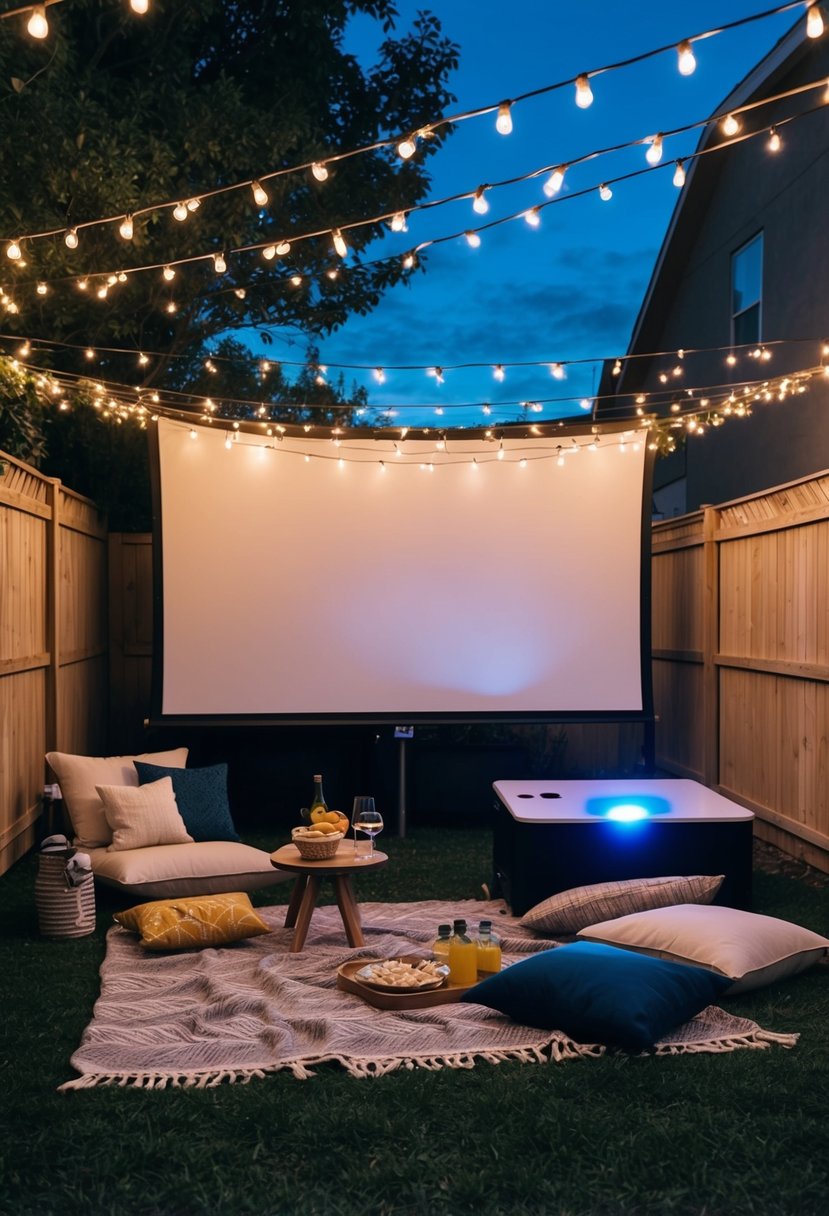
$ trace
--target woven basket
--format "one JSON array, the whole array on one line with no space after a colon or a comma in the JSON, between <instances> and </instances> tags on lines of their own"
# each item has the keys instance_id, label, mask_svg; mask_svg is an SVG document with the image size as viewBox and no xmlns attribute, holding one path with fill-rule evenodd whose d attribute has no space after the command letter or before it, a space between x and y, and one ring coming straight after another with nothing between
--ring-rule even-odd
<instances>
[{"instance_id":1,"label":"woven basket","mask_svg":"<svg viewBox=\"0 0 829 1216\"><path fill-rule=\"evenodd\" d=\"M324 860L332 858L336 855L340 842L343 838L343 833L333 833L326 837L314 838L308 838L301 835L292 834L292 841L299 851L302 858L308 860Z\"/></svg>"},{"instance_id":2,"label":"woven basket","mask_svg":"<svg viewBox=\"0 0 829 1216\"><path fill-rule=\"evenodd\" d=\"M38 860L38 872L35 882L35 897L40 932L43 936L58 938L75 938L88 935L95 930L95 907L94 880L91 873L76 887L68 886L64 875L65 859L57 856L39 855Z\"/></svg>"}]
</instances>

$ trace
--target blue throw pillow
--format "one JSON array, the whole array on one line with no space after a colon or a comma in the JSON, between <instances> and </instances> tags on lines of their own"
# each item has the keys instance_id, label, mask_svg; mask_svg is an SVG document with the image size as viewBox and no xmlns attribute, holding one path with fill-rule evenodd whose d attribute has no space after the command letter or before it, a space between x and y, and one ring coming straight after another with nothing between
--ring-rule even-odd
<instances>
[{"instance_id":1,"label":"blue throw pillow","mask_svg":"<svg viewBox=\"0 0 829 1216\"><path fill-rule=\"evenodd\" d=\"M645 1050L675 1027L689 1020L715 1000L732 981L705 969L589 942L579 942L543 951L517 963L476 985L461 997L463 1001L485 1005L503 1013L519 1023L540 1028L561 1030L576 1041L620 1046L629 1050Z\"/></svg>"},{"instance_id":2,"label":"blue throw pillow","mask_svg":"<svg viewBox=\"0 0 829 1216\"><path fill-rule=\"evenodd\" d=\"M171 777L178 809L188 832L196 842L219 840L238 842L239 838L232 820L227 794L227 764L221 764L210 767L189 769L163 767L139 761L134 761L140 785L156 781L165 776Z\"/></svg>"}]
</instances>

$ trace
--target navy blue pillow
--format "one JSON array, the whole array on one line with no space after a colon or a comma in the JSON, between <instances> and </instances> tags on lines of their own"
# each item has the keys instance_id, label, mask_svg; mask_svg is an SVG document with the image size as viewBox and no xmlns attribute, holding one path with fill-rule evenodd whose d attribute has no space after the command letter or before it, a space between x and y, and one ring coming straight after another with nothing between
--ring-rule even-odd
<instances>
[{"instance_id":1,"label":"navy blue pillow","mask_svg":"<svg viewBox=\"0 0 829 1216\"><path fill-rule=\"evenodd\" d=\"M232 820L227 793L227 764L221 764L210 767L189 769L164 767L136 760L134 764L140 785L156 781L168 775L171 779L178 808L188 832L196 842L217 840L238 842L239 838Z\"/></svg>"},{"instance_id":2,"label":"navy blue pillow","mask_svg":"<svg viewBox=\"0 0 829 1216\"><path fill-rule=\"evenodd\" d=\"M479 983L462 996L461 1000L494 1008L522 1024L547 1029L559 1029L576 1041L620 1046L629 1050L645 1050L675 1027L687 1021L713 1002L733 981L700 967L677 963L598 943L578 942L540 952Z\"/></svg>"}]
</instances>

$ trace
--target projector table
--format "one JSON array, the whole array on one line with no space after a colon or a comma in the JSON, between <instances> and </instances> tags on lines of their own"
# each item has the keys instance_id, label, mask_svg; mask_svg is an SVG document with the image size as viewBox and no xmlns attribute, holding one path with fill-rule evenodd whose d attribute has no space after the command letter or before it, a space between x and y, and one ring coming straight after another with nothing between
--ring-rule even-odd
<instances>
[{"instance_id":1,"label":"projector table","mask_svg":"<svg viewBox=\"0 0 829 1216\"><path fill-rule=\"evenodd\" d=\"M753 813L693 780L645 778L601 781L539 780L494 782L494 864L495 888L511 907L513 915L520 916L547 897L567 889L606 881L679 875L724 874L724 881L714 902L749 910L751 903Z\"/></svg>"}]
</instances>

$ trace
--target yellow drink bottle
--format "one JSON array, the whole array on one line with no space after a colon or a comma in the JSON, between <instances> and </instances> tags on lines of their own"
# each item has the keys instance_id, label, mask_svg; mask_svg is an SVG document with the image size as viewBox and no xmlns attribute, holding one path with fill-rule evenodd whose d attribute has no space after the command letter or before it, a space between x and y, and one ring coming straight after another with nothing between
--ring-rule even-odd
<instances>
[{"instance_id":1,"label":"yellow drink bottle","mask_svg":"<svg viewBox=\"0 0 829 1216\"><path fill-rule=\"evenodd\" d=\"M438 935L432 945L432 952L435 956L437 961L444 964L448 963L448 957L450 944L452 933L452 926L448 924L443 924L438 926Z\"/></svg>"},{"instance_id":2,"label":"yellow drink bottle","mask_svg":"<svg viewBox=\"0 0 829 1216\"><path fill-rule=\"evenodd\" d=\"M502 952L500 942L497 936L492 932L491 921L482 920L479 925L479 931L476 941L477 971L487 974L500 973L502 962Z\"/></svg>"},{"instance_id":3,"label":"yellow drink bottle","mask_svg":"<svg viewBox=\"0 0 829 1216\"><path fill-rule=\"evenodd\" d=\"M448 959L450 970L450 979L452 983L465 986L474 985L477 981L477 950L475 944L467 935L467 926L465 920L455 920L453 933L449 944Z\"/></svg>"}]
</instances>

